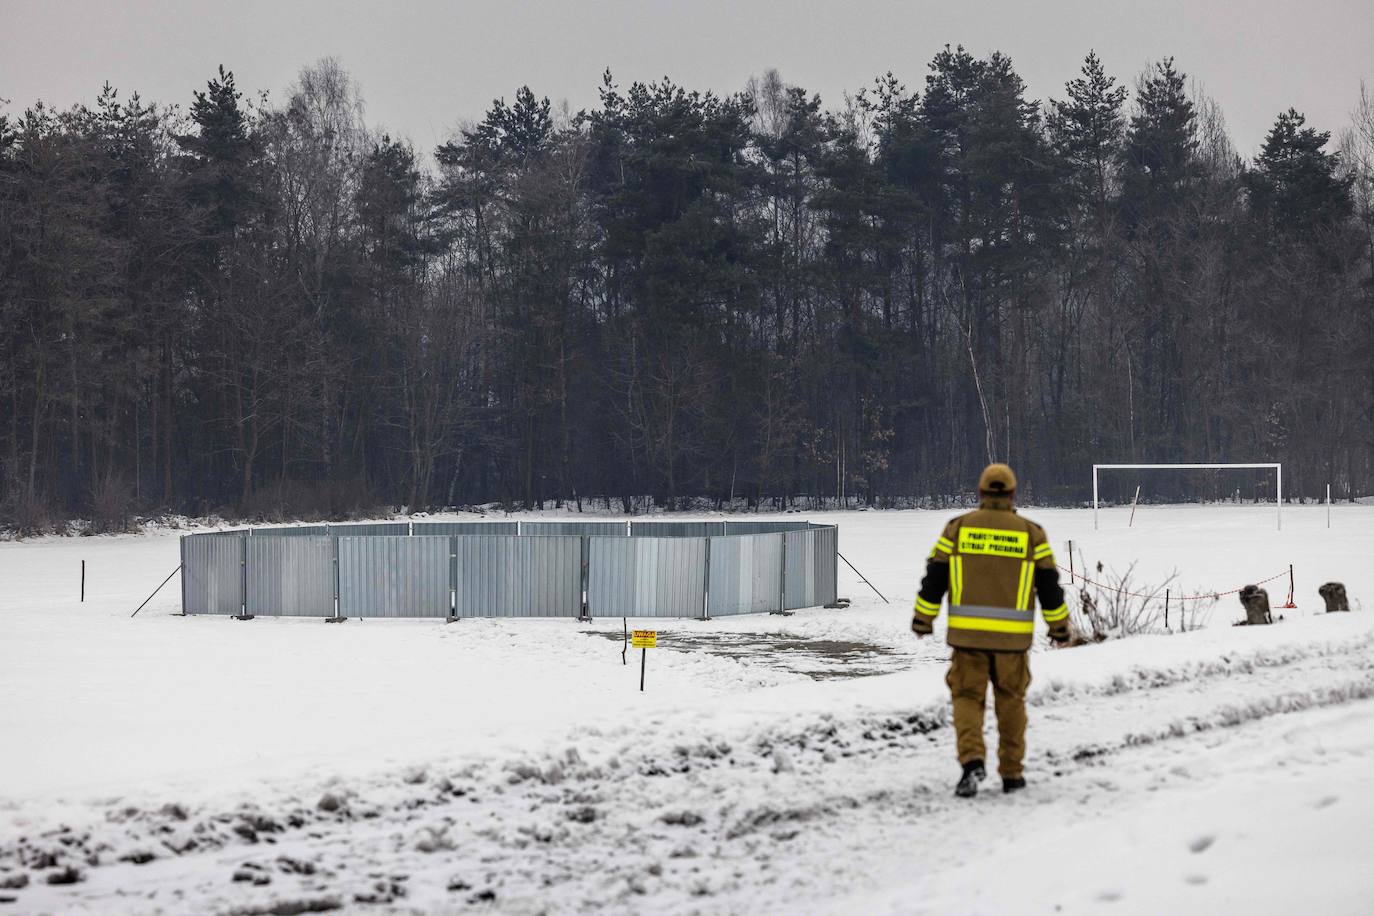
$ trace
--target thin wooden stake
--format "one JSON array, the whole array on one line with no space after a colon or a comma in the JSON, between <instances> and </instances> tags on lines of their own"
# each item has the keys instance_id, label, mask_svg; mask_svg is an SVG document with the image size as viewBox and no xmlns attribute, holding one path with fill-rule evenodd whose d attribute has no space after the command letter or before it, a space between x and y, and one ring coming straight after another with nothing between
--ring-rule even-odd
<instances>
[{"instance_id":1,"label":"thin wooden stake","mask_svg":"<svg viewBox=\"0 0 1374 916\"><path fill-rule=\"evenodd\" d=\"M1128 527L1133 527L1133 521L1137 503L1141 488L1139 484L1136 489L1132 504L1130 519L1128 523Z\"/></svg>"}]
</instances>

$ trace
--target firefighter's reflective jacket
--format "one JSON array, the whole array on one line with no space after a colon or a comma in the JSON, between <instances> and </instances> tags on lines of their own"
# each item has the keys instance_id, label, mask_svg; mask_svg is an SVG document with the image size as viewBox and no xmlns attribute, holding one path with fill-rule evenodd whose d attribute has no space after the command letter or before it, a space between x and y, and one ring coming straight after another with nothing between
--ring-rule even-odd
<instances>
[{"instance_id":1,"label":"firefighter's reflective jacket","mask_svg":"<svg viewBox=\"0 0 1374 916\"><path fill-rule=\"evenodd\" d=\"M932 549L914 608L913 629L920 633L931 633L943 596L949 594L948 642L951 647L1023 652L1031 647L1036 597L1054 636L1068 636L1068 614L1052 551L1043 528L1015 513L1008 501L984 499L980 508L950 521Z\"/></svg>"}]
</instances>

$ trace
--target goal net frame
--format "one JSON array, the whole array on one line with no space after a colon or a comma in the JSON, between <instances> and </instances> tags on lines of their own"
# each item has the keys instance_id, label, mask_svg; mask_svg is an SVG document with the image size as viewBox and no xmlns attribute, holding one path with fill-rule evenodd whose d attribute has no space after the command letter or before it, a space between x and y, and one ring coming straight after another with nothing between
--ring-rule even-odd
<instances>
[{"instance_id":1,"label":"goal net frame","mask_svg":"<svg viewBox=\"0 0 1374 916\"><path fill-rule=\"evenodd\" d=\"M1277 530L1282 530L1282 463L1150 463L1145 464L1093 464L1093 497L1094 529L1098 530L1099 488L1099 470L1192 470L1215 469L1272 469L1276 471L1276 518Z\"/></svg>"}]
</instances>

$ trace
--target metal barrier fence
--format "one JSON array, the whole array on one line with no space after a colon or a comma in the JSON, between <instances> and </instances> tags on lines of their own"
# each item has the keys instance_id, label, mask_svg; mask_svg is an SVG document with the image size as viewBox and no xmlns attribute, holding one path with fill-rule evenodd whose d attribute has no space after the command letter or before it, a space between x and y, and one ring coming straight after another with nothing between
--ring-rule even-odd
<instances>
[{"instance_id":1,"label":"metal barrier fence","mask_svg":"<svg viewBox=\"0 0 1374 916\"><path fill-rule=\"evenodd\" d=\"M783 610L785 533L737 535L711 539L710 566L710 611L713 616L718 616L778 611Z\"/></svg>"},{"instance_id":2,"label":"metal barrier fence","mask_svg":"<svg viewBox=\"0 0 1374 916\"><path fill-rule=\"evenodd\" d=\"M187 614L230 614L243 613L244 601L244 577L246 566L245 554L247 537L234 533L215 533L182 537L180 542L182 558L183 612Z\"/></svg>"},{"instance_id":3,"label":"metal barrier fence","mask_svg":"<svg viewBox=\"0 0 1374 916\"><path fill-rule=\"evenodd\" d=\"M642 537L623 539L599 537L591 539L587 595L588 616L658 617L700 617L706 615L705 595L706 539Z\"/></svg>"},{"instance_id":4,"label":"metal barrier fence","mask_svg":"<svg viewBox=\"0 0 1374 916\"><path fill-rule=\"evenodd\" d=\"M582 609L582 560L583 538L572 536L473 536L453 538L453 568L451 579L456 588L454 617L578 617Z\"/></svg>"},{"instance_id":5,"label":"metal barrier fence","mask_svg":"<svg viewBox=\"0 0 1374 916\"><path fill-rule=\"evenodd\" d=\"M451 538L439 536L412 536L407 538L338 537L338 563L339 569L338 612L341 617L448 617L451 611Z\"/></svg>"},{"instance_id":6,"label":"metal barrier fence","mask_svg":"<svg viewBox=\"0 0 1374 916\"><path fill-rule=\"evenodd\" d=\"M246 551L245 576L245 609L249 615L331 616L334 612L335 590L335 540L323 535L278 537L249 537L244 539Z\"/></svg>"},{"instance_id":7,"label":"metal barrier fence","mask_svg":"<svg viewBox=\"0 0 1374 916\"><path fill-rule=\"evenodd\" d=\"M520 522L518 526L518 533L522 535L543 536L557 535L578 536L627 536L627 527L625 522Z\"/></svg>"},{"instance_id":8,"label":"metal barrier fence","mask_svg":"<svg viewBox=\"0 0 1374 916\"><path fill-rule=\"evenodd\" d=\"M416 535L515 535L519 533L519 522L414 522L412 526L412 533Z\"/></svg>"},{"instance_id":9,"label":"metal barrier fence","mask_svg":"<svg viewBox=\"0 0 1374 916\"><path fill-rule=\"evenodd\" d=\"M699 537L722 536L726 534L725 522L630 522L630 533L631 537Z\"/></svg>"},{"instance_id":10,"label":"metal barrier fence","mask_svg":"<svg viewBox=\"0 0 1374 916\"><path fill-rule=\"evenodd\" d=\"M183 613L244 616L397 617L705 617L783 611L832 603L836 597L838 528L802 522L408 522L258 528L181 537Z\"/></svg>"}]
</instances>

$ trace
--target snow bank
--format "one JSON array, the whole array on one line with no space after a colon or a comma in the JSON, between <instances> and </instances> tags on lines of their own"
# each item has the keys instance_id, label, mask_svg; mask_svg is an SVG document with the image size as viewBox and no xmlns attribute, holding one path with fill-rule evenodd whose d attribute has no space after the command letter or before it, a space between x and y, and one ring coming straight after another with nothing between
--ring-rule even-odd
<instances>
[{"instance_id":1,"label":"snow bank","mask_svg":"<svg viewBox=\"0 0 1374 916\"><path fill-rule=\"evenodd\" d=\"M909 609L927 546L950 513L907 511L816 514L810 517L840 524L842 550L892 601L884 605L841 563L840 590L856 602L849 610L657 624L667 634L747 633L871 644L900 650L913 664L906 674L854 683L817 683L797 674L702 653L654 652L647 695L637 694L637 671L622 669L619 645L568 621L354 621L330 627L313 620L174 618L179 599L174 582L134 620L126 616L177 563L177 532L79 539L51 538L1 545L0 689L9 700L0 711L0 728L23 752L0 755L0 784L6 797L98 795L171 780L217 790L257 784L265 775L328 771L359 772L423 758L492 752L506 746L528 747L582 725L606 726L644 710L709 720L818 708L900 708L944 694L937 665L948 653L937 639L917 643L907 629ZM1210 630L1184 637L1154 637L1047 655L1036 663L1037 691L1101 679L1140 663L1162 670L1238 652L1266 650L1293 640L1346 639L1367 617L1296 623L1321 608L1314 587L1330 577L1346 581L1355 607L1374 587L1365 552L1374 539L1374 507L1336 507L1334 529L1324 530L1324 507L1289 508L1284 533L1271 531L1272 507L1143 507L1129 530L1125 510L1103 510L1103 530L1093 534L1090 511L1027 511L1046 526L1057 547L1071 538L1089 555L1122 566L1134 560L1146 578L1181 569L1181 580L1219 591L1296 564L1301 608L1281 626L1251 630L1224 626L1240 608L1223 602ZM77 603L80 560L88 560L87 602ZM619 630L619 621L599 621L590 629Z\"/></svg>"},{"instance_id":2,"label":"snow bank","mask_svg":"<svg viewBox=\"0 0 1374 916\"><path fill-rule=\"evenodd\" d=\"M359 796L382 818L415 802L414 773L429 793L441 774L496 790L514 776L576 771L594 783L614 772L611 761L636 761L624 784L651 818L678 816L655 800L654 774L728 773L681 789L712 839L761 868L753 837L792 828L760 826L793 817L815 819L851 842L875 803L920 774L918 798L943 796L951 772L943 643L910 635L909 610L925 554L950 512L812 513L840 525L840 548L892 601L885 605L842 563L839 591L855 600L851 609L706 621L658 621L665 642L693 648L651 652L647 693L638 692L638 666L621 664L620 621L353 621L328 627L316 620L180 618L175 582L134 620L127 615L177 563L177 532L0 544L0 735L0 846L57 826L104 820L117 811L184 811L238 842L225 812L310 810L330 787ZM1026 511L1047 528L1058 551L1069 538L1092 559L1157 580L1177 570L1189 591L1227 590L1295 565L1299 607L1272 628L1230 627L1240 604L1224 599L1206 630L1037 653L1032 665L1032 773L1066 772L1129 747L1154 747L1294 712L1323 722L1367 694L1374 619L1360 604L1374 589L1367 553L1374 540L1374 506L1339 506L1327 532L1324 507L1288 508L1283 533L1272 531L1273 507L1142 507L1128 529L1125 510L1104 510L1100 532L1087 511ZM1102 863L1147 848L1167 849L1151 867L1178 870L1197 862L1162 825L1196 811L1188 835L1216 834L1212 860L1223 864L1226 833L1206 820L1259 827L1281 817L1297 830L1344 829L1368 812L1358 806L1294 807L1222 791L1214 809L1175 793L1157 821L1147 819L1152 789L1131 803L1150 829L1132 834L1124 816L1098 829L1037 814L1025 831L1092 852L1061 885L1030 878L1042 864L1035 852L1012 849L1015 882L1068 906L1164 907L1176 898L1144 893L1132 872L1113 872ZM827 864L837 849L816 840L787 861L796 900L834 900L835 909L903 909L903 897L872 893L879 881L902 883L900 864L875 849L873 869L842 881ZM872 645L886 650L887 676L820 680L768 653L768 639ZM654 908L711 910L691 889L699 878L725 911L773 908L760 883L734 886L714 865L696 879L685 874ZM977 881L947 861L908 889L922 899L954 901ZM1201 884L1180 877L1168 893L1222 901L1228 868L1212 867ZM1315 587L1329 578L1347 583L1355 613L1323 616ZM792 815L757 801L775 780L796 782ZM872 745L895 755L847 768L845 751ZM1361 782L1358 767L1329 770L1343 799ZM1010 897L993 894L970 912L1019 911ZM581 899L628 906L639 897L588 889ZM712 640L756 647L733 658L707 651ZM728 817L707 817L700 792L731 809ZM88 567L87 602L77 602L81 559ZM825 882L806 885L808 855ZM1265 776L1255 776L1256 792L1280 792ZM524 821L500 804L490 816ZM1093 843L1091 830L1107 828L1110 842ZM621 841L606 833L608 863ZM887 837L911 841L894 822Z\"/></svg>"}]
</instances>

